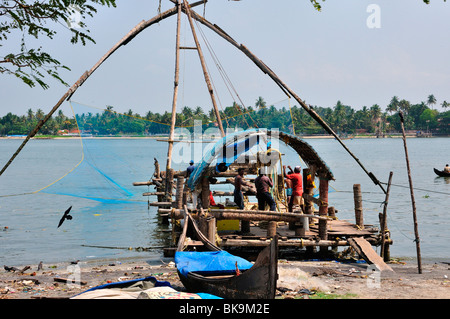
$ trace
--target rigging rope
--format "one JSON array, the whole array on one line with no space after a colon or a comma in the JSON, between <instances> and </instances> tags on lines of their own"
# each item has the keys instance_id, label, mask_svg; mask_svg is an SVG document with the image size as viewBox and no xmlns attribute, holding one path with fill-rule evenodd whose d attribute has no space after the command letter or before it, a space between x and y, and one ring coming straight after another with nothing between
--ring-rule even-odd
<instances>
[{"instance_id":1,"label":"rigging rope","mask_svg":"<svg viewBox=\"0 0 450 319\"><path fill-rule=\"evenodd\" d=\"M249 128L250 126L245 117L234 96L230 89L230 87L238 99L241 103L245 111L245 106L239 95L232 82L222 65L214 50L210 44L197 20L195 20L198 29L215 64L223 80L226 87L235 103L235 106ZM256 121L249 115L256 127L258 127Z\"/></svg>"}]
</instances>

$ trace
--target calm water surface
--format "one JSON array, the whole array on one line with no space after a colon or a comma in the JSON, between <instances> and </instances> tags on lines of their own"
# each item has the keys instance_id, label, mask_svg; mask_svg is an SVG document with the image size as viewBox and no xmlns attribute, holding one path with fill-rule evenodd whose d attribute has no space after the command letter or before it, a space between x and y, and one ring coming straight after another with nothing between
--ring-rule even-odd
<instances>
[{"instance_id":1,"label":"calm water surface","mask_svg":"<svg viewBox=\"0 0 450 319\"><path fill-rule=\"evenodd\" d=\"M78 139L62 140L31 140L0 179L0 264L11 265L77 260L104 259L119 259L139 257L158 260L163 256L161 248L171 243L167 232L170 226L159 225L155 207L148 208L147 198L142 196L142 192L153 191L153 187L133 187L132 182L148 180L154 171L153 161L156 157L164 168L166 160L167 144L151 139L84 139L82 145ZM407 139L417 210L422 257L450 261L450 250L447 245L450 241L450 179L440 178L433 173L433 166L441 170L450 160L450 138L415 139ZM390 250L393 257L412 257L416 255L411 201L402 139L387 138L383 139L355 139L344 141L367 169L383 182L387 182L390 170L394 173L388 209L388 224L394 243ZM366 224L378 225L378 215L383 209L381 204L385 197L380 188L373 183L355 161L334 139L307 139L331 169L336 179L330 183L329 203L338 210L338 218L354 221L352 184L362 184L364 219ZM0 164L3 166L23 140L0 140ZM283 164L294 166L299 164L299 157L281 144L280 148L284 154ZM156 247L150 251L141 252L125 249L107 249L88 247L82 245L117 247ZM60 216L71 205L73 219L57 228ZM174 164L174 169L184 169L187 165L178 160ZM222 186L224 190L232 190L232 186ZM190 156L186 154L186 163ZM76 166L75 170L67 175Z\"/></svg>"}]
</instances>

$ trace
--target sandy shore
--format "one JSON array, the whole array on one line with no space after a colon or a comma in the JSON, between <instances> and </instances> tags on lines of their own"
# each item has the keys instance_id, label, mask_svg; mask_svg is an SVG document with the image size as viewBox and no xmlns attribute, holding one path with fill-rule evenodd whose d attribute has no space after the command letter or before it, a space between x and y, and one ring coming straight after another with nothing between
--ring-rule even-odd
<instances>
[{"instance_id":1,"label":"sandy shore","mask_svg":"<svg viewBox=\"0 0 450 319\"><path fill-rule=\"evenodd\" d=\"M328 298L337 299L450 299L450 264L439 262L422 264L422 274L418 274L416 262L398 262L389 264L395 272L368 272L366 263L344 263L333 261L295 261L279 260L277 294L277 299L324 299ZM0 299L30 299L53 298L69 298L92 287L107 283L152 276L163 281L169 281L176 290L183 291L184 287L179 280L173 262L151 264L144 260L128 260L123 262L115 261L80 262L76 265L71 263L51 264L44 264L39 271L37 265L32 265L22 273L18 271L6 271L3 267L0 271ZM69 278L75 271L79 271L79 278L82 285L69 285L64 282L63 278ZM16 267L21 270L25 267Z\"/></svg>"}]
</instances>

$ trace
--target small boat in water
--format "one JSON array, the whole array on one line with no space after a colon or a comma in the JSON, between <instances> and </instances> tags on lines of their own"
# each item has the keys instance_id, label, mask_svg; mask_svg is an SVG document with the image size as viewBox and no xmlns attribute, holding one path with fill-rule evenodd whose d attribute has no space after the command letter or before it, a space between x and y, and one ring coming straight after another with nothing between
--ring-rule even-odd
<instances>
[{"instance_id":1,"label":"small boat in water","mask_svg":"<svg viewBox=\"0 0 450 319\"><path fill-rule=\"evenodd\" d=\"M274 237L271 242L258 256L254 264L241 257L235 256L227 252L222 250L209 241L199 230L195 221L189 213L187 213L184 220L185 222L175 257L175 261L179 277L188 292L198 292L211 294L222 298L231 299L273 299L275 296L277 277L278 249L278 236ZM203 243L203 251L183 251L184 243L188 232L197 239Z\"/></svg>"},{"instance_id":2,"label":"small boat in water","mask_svg":"<svg viewBox=\"0 0 450 319\"><path fill-rule=\"evenodd\" d=\"M443 177L450 177L450 173L448 173L443 171L437 170L439 169L434 168L434 171L438 176Z\"/></svg>"}]
</instances>

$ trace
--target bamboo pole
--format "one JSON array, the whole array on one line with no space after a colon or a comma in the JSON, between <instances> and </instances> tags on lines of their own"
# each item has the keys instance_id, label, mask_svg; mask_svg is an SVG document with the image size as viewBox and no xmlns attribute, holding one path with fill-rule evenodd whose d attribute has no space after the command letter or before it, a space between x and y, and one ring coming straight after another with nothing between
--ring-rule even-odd
<instances>
[{"instance_id":1,"label":"bamboo pole","mask_svg":"<svg viewBox=\"0 0 450 319\"><path fill-rule=\"evenodd\" d=\"M203 71L206 84L208 88L214 109L220 132L222 137L226 136L225 135L222 123L220 114L215 100L214 93L207 70L206 66L201 47L196 34L191 14L191 11L187 0L183 0L185 12L188 18L195 44L196 44L197 50Z\"/></svg>"},{"instance_id":2,"label":"bamboo pole","mask_svg":"<svg viewBox=\"0 0 450 319\"><path fill-rule=\"evenodd\" d=\"M92 74L96 70L118 49L122 46L128 43L141 32L153 24L158 23L164 19L173 15L177 12L177 7L169 9L148 20L143 20L130 31L106 53L90 70L83 73L82 75L68 90L54 106L51 110L36 126L28 135L16 151L0 171L0 177L25 146L31 138L33 138L42 127L57 110L65 100L69 100L76 91ZM190 5L191 8L205 3L205 0L200 0Z\"/></svg>"},{"instance_id":3,"label":"bamboo pole","mask_svg":"<svg viewBox=\"0 0 450 319\"><path fill-rule=\"evenodd\" d=\"M260 68L262 72L268 75L281 89L288 97L294 96L293 97L311 117L317 122L331 135L335 137L335 138L341 145L354 159L374 183L380 187L385 194L386 192L384 188L372 172L367 171L367 170L360 161L347 147L340 138L322 118L309 106L302 100L261 60L256 57L249 49L242 44L238 44L235 40L215 24L213 24L192 10L190 10L192 17L209 28L245 54L252 61Z\"/></svg>"},{"instance_id":4,"label":"bamboo pole","mask_svg":"<svg viewBox=\"0 0 450 319\"><path fill-rule=\"evenodd\" d=\"M326 247L349 246L348 241L346 240L335 240L337 241L329 240L312 240L305 239L301 240L289 241L279 240L279 246L286 247ZM259 240L243 239L242 240L236 239L228 239L220 244L223 247L263 247L268 246L270 242L266 241Z\"/></svg>"},{"instance_id":5,"label":"bamboo pole","mask_svg":"<svg viewBox=\"0 0 450 319\"><path fill-rule=\"evenodd\" d=\"M175 64L174 87L173 96L172 109L171 122L170 133L168 141L168 151L166 169L167 170L171 168L174 134L176 118L177 98L178 94L179 78L179 67L180 45L180 31L181 25L180 21L181 17L181 3L177 2L176 7L177 5L177 21L176 44Z\"/></svg>"},{"instance_id":6,"label":"bamboo pole","mask_svg":"<svg viewBox=\"0 0 450 319\"><path fill-rule=\"evenodd\" d=\"M321 177L319 187L319 197L320 201L319 210L319 217L327 217L328 213L328 181L325 177ZM328 224L328 218L324 218L319 220L318 231L319 229L319 238L322 240L328 240L328 230L327 232ZM324 246L319 248L322 253L324 253L327 251L328 247Z\"/></svg>"},{"instance_id":7,"label":"bamboo pole","mask_svg":"<svg viewBox=\"0 0 450 319\"><path fill-rule=\"evenodd\" d=\"M176 204L176 208L181 209L183 206L183 202L184 184L185 180L183 176L179 176L177 179L176 196L176 201L175 199Z\"/></svg>"},{"instance_id":8,"label":"bamboo pole","mask_svg":"<svg viewBox=\"0 0 450 319\"><path fill-rule=\"evenodd\" d=\"M209 214L217 219L233 219L261 221L263 220L270 221L270 220L277 221L298 221L304 218L312 218L322 220L326 220L330 219L329 217L306 214L292 213L282 213L269 211L249 210L221 209L212 209L208 211L208 215ZM174 219L179 219L183 218L183 210L177 209L167 209L161 208L157 210L160 212L170 213Z\"/></svg>"},{"instance_id":9,"label":"bamboo pole","mask_svg":"<svg viewBox=\"0 0 450 319\"><path fill-rule=\"evenodd\" d=\"M354 200L355 220L356 225L361 228L364 228L363 213L362 200L361 185L359 184L354 184L353 186Z\"/></svg>"},{"instance_id":10,"label":"bamboo pole","mask_svg":"<svg viewBox=\"0 0 450 319\"><path fill-rule=\"evenodd\" d=\"M390 190L392 177L393 176L393 172L391 170L388 181L387 190L385 198L383 210L382 221L381 226L382 234L381 238L382 238L381 246L380 257L384 257L385 262L386 261L385 248L386 227L387 225L387 207L389 199Z\"/></svg>"},{"instance_id":11,"label":"bamboo pole","mask_svg":"<svg viewBox=\"0 0 450 319\"><path fill-rule=\"evenodd\" d=\"M202 181L201 182L201 192L202 208L204 209L208 209L210 206L210 185L209 181L207 177L203 177Z\"/></svg>"},{"instance_id":12,"label":"bamboo pole","mask_svg":"<svg viewBox=\"0 0 450 319\"><path fill-rule=\"evenodd\" d=\"M407 169L409 183L411 199L412 205L413 215L414 229L415 235L416 251L417 253L418 271L420 275L422 272L421 258L420 247L420 242L418 230L418 225L416 213L415 199L414 195L413 186L410 167L407 147L405 130L404 127L404 122L403 113L400 111L399 113L402 131L403 139Z\"/></svg>"}]
</instances>

